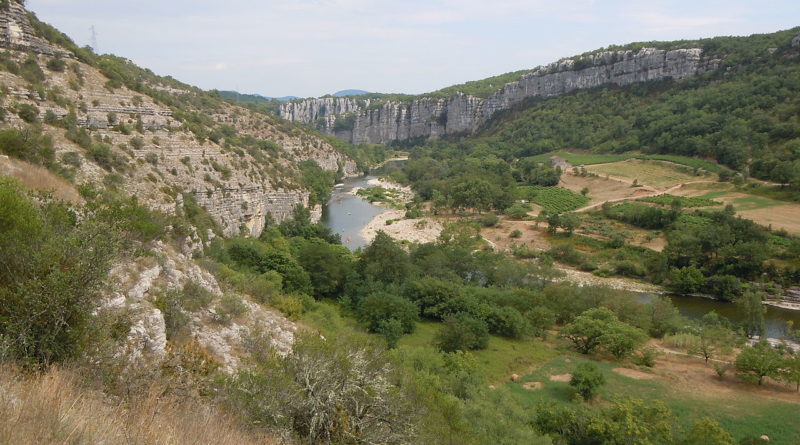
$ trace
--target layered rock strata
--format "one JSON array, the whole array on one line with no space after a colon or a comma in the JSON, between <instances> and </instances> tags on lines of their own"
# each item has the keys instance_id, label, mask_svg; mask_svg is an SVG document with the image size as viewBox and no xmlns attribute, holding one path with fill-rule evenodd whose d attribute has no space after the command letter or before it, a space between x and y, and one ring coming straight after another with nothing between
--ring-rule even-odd
<instances>
[{"instance_id":1,"label":"layered rock strata","mask_svg":"<svg viewBox=\"0 0 800 445\"><path fill-rule=\"evenodd\" d=\"M450 134L473 133L497 112L508 109L528 98L556 96L577 90L609 85L627 85L642 82L672 79L679 81L716 68L717 61L703 59L701 48L679 49L669 51L651 48L644 48L638 51L606 51L578 59L568 59L538 68L524 75L517 81L509 83L486 99L460 93L445 99L422 97L413 100L409 103L387 102L378 106L360 103L353 98L329 98L311 99L283 104L279 110L282 118L307 124L316 124L323 132L356 143L382 143L419 137L434 138ZM337 121L346 117L348 122L337 125Z\"/></svg>"}]
</instances>

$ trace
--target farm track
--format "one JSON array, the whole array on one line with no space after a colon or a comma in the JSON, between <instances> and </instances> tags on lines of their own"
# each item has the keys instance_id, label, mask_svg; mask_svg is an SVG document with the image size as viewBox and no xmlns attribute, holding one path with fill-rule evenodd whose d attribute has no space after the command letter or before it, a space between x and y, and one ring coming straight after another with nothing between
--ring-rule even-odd
<instances>
[{"instance_id":1,"label":"farm track","mask_svg":"<svg viewBox=\"0 0 800 445\"><path fill-rule=\"evenodd\" d=\"M702 181L691 181L680 183L664 190L655 192L613 199L602 202L589 205L576 210L573 212L582 212L600 207L606 203L613 203L644 198L648 198L672 193L687 185L703 183L718 183L718 181L711 181L706 180ZM617 178L612 178L615 180L627 183L633 183Z\"/></svg>"}]
</instances>

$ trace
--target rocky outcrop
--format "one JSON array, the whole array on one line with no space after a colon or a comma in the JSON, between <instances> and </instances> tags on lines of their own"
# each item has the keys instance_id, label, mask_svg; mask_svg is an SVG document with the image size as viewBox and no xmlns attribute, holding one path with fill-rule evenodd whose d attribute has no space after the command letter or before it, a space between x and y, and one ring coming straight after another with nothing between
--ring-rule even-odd
<instances>
[{"instance_id":1,"label":"rocky outcrop","mask_svg":"<svg viewBox=\"0 0 800 445\"><path fill-rule=\"evenodd\" d=\"M791 43L792 46L795 47L799 47L800 45L800 34L793 38L793 39Z\"/></svg>"},{"instance_id":2,"label":"rocky outcrop","mask_svg":"<svg viewBox=\"0 0 800 445\"><path fill-rule=\"evenodd\" d=\"M163 292L182 289L189 281L204 289L215 298L208 307L187 314L191 320L188 324L190 335L220 363L225 371L231 373L239 367L242 346L252 334L268 335L271 346L281 355L291 351L297 326L279 313L243 298L243 303L248 309L246 313L226 323L215 321L216 310L214 306L223 292L213 275L198 266L191 256L177 251L169 245L157 241L151 250L152 255L115 265L110 274L113 291L106 300L105 307L123 311L129 314L131 325L126 337L120 346L119 354L125 356L134 363L144 360L158 362L168 355L167 330L164 315L154 304L156 297Z\"/></svg>"},{"instance_id":3,"label":"rocky outcrop","mask_svg":"<svg viewBox=\"0 0 800 445\"><path fill-rule=\"evenodd\" d=\"M361 101L361 103L356 99L344 97L325 97L321 98L314 98L297 102L288 102L281 107L281 116L288 120L308 123L313 122L330 115L341 115L349 113L359 113L362 109L362 105L367 108L371 102L369 100Z\"/></svg>"},{"instance_id":4,"label":"rocky outcrop","mask_svg":"<svg viewBox=\"0 0 800 445\"><path fill-rule=\"evenodd\" d=\"M50 55L59 55L67 57L71 56L68 52L52 45L44 39L35 36L34 31L27 16L27 12L21 4L14 0L9 0L7 10L0 13L0 46L23 51L31 51L39 54Z\"/></svg>"},{"instance_id":5,"label":"rocky outcrop","mask_svg":"<svg viewBox=\"0 0 800 445\"><path fill-rule=\"evenodd\" d=\"M389 102L376 106L361 107L355 99L343 98L312 99L281 105L280 117L308 124L316 124L324 132L355 143L381 143L419 137L439 137L444 135L474 132L497 112L508 109L528 98L553 96L604 85L628 85L640 82L672 79L678 81L716 68L717 61L703 59L701 49L681 49L669 51L651 48L644 48L638 51L608 51L577 59L567 59L534 70L524 75L517 81L509 83L486 99L460 94L444 99L422 97L407 103ZM348 122L337 124L337 120L348 114Z\"/></svg>"}]
</instances>

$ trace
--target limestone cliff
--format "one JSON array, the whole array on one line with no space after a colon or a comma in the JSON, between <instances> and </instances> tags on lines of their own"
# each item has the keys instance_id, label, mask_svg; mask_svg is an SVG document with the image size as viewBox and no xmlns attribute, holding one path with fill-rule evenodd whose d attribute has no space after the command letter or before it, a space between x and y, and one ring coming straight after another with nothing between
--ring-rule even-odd
<instances>
[{"instance_id":1,"label":"limestone cliff","mask_svg":"<svg viewBox=\"0 0 800 445\"><path fill-rule=\"evenodd\" d=\"M699 48L668 50L644 48L638 51L606 51L578 59L567 59L533 70L514 82L509 83L485 99L462 94L446 98L419 97L407 103L391 102L361 106L354 98L331 98L311 99L283 104L280 110L280 117L306 124L315 124L324 132L355 143L381 143L418 137L438 137L444 135L474 132L497 112L508 109L528 98L553 96L603 85L628 85L639 82L673 79L678 81L716 68L718 62L704 59ZM350 113L346 125L337 125L337 120Z\"/></svg>"},{"instance_id":2,"label":"limestone cliff","mask_svg":"<svg viewBox=\"0 0 800 445\"><path fill-rule=\"evenodd\" d=\"M351 175L356 173L356 164L323 138L296 124L290 124L276 117L229 104L211 94L170 79L161 78L122 59L79 56L46 39L39 22L31 20L26 10L17 1L9 1L7 7L0 9L0 48L6 48L0 68L0 107L4 113L4 126L23 128L29 124L19 116L19 110L33 106L45 132L54 138L57 161L71 159L70 165L65 165L77 184L94 183L124 190L152 208L171 213L182 212L185 194L191 195L216 221L226 237L243 231L257 236L261 231L269 214L278 222L289 216L296 204L309 205L309 194L301 180L298 162L312 159L324 169ZM41 77L33 80L18 68L24 66L31 72L40 71ZM76 140L76 128L86 132L81 143ZM56 57L64 61L60 65L52 63ZM124 73L113 79L109 78L116 72Z\"/></svg>"}]
</instances>

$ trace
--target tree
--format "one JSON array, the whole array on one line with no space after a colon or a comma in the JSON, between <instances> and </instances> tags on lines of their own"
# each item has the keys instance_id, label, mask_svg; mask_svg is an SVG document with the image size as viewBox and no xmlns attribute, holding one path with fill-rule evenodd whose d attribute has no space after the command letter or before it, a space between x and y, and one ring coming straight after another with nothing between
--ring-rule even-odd
<instances>
[{"instance_id":1,"label":"tree","mask_svg":"<svg viewBox=\"0 0 800 445\"><path fill-rule=\"evenodd\" d=\"M465 313L457 313L446 317L443 322L442 326L436 336L435 342L438 348L444 352L449 352L471 350L484 349L488 346L489 336L489 332L486 323Z\"/></svg>"},{"instance_id":2,"label":"tree","mask_svg":"<svg viewBox=\"0 0 800 445\"><path fill-rule=\"evenodd\" d=\"M747 291L740 297L736 301L737 308L742 316L745 333L748 337L759 336L763 335L765 328L764 314L766 313L766 308L762 302L762 294L752 291Z\"/></svg>"},{"instance_id":3,"label":"tree","mask_svg":"<svg viewBox=\"0 0 800 445\"><path fill-rule=\"evenodd\" d=\"M370 278L383 283L402 283L409 275L411 271L411 263L408 253L388 235L382 231L378 231L374 240L362 253L358 263L358 269L365 278Z\"/></svg>"},{"instance_id":4,"label":"tree","mask_svg":"<svg viewBox=\"0 0 800 445\"><path fill-rule=\"evenodd\" d=\"M393 319L399 321L402 327L402 333L410 333L414 331L415 324L418 319L419 309L417 304L403 297L384 292L377 292L369 295L362 299L357 309L359 319L367 325L368 330L374 332L378 332L382 323Z\"/></svg>"},{"instance_id":5,"label":"tree","mask_svg":"<svg viewBox=\"0 0 800 445\"><path fill-rule=\"evenodd\" d=\"M706 279L700 270L693 266L688 266L681 268L673 268L670 272L670 286L680 293L687 294L695 293L701 290L706 285Z\"/></svg>"},{"instance_id":6,"label":"tree","mask_svg":"<svg viewBox=\"0 0 800 445\"><path fill-rule=\"evenodd\" d=\"M389 349L393 349L397 347L398 342L404 333L404 328L402 322L394 317L389 319L381 320L378 325L375 331L385 339Z\"/></svg>"},{"instance_id":7,"label":"tree","mask_svg":"<svg viewBox=\"0 0 800 445\"><path fill-rule=\"evenodd\" d=\"M605 378L596 365L589 363L582 363L575 369L569 382L570 386L574 387L581 396L585 402L592 400L598 388L605 383Z\"/></svg>"},{"instance_id":8,"label":"tree","mask_svg":"<svg viewBox=\"0 0 800 445\"><path fill-rule=\"evenodd\" d=\"M780 352L772 348L765 342L761 342L751 347L745 347L737 357L735 361L735 367L742 378L757 381L758 385L762 385L764 377L773 377L777 376L784 362L784 357Z\"/></svg>"},{"instance_id":9,"label":"tree","mask_svg":"<svg viewBox=\"0 0 800 445\"><path fill-rule=\"evenodd\" d=\"M800 352L796 352L784 360L783 369L780 376L782 380L789 384L794 384L798 392L800 392Z\"/></svg>"},{"instance_id":10,"label":"tree","mask_svg":"<svg viewBox=\"0 0 800 445\"><path fill-rule=\"evenodd\" d=\"M580 218L576 214L572 213L568 213L561 216L559 224L560 227L564 228L568 235L572 235L572 234L576 228L580 227Z\"/></svg>"},{"instance_id":11,"label":"tree","mask_svg":"<svg viewBox=\"0 0 800 445\"><path fill-rule=\"evenodd\" d=\"M734 340L733 337L734 333L731 330L716 313L712 311L703 317L698 334L699 342L691 352L701 355L705 360L706 364L721 348L732 346Z\"/></svg>"},{"instance_id":12,"label":"tree","mask_svg":"<svg viewBox=\"0 0 800 445\"><path fill-rule=\"evenodd\" d=\"M625 358L646 341L647 337L644 332L640 329L619 321L609 324L606 331L599 339L600 344L604 349L612 354L619 360Z\"/></svg>"},{"instance_id":13,"label":"tree","mask_svg":"<svg viewBox=\"0 0 800 445\"><path fill-rule=\"evenodd\" d=\"M314 291L314 295L318 297L336 298L342 294L346 280L350 273L354 262L353 257L347 248L340 245L331 244L323 240L314 238L315 239L300 242L297 251L297 259L300 264L309 274Z\"/></svg>"},{"instance_id":14,"label":"tree","mask_svg":"<svg viewBox=\"0 0 800 445\"><path fill-rule=\"evenodd\" d=\"M601 345L601 338L606 332L610 324L618 322L616 315L606 307L600 307L587 310L580 315L572 322L563 327L561 331L561 336L571 341L579 352L583 354L588 354Z\"/></svg>"},{"instance_id":15,"label":"tree","mask_svg":"<svg viewBox=\"0 0 800 445\"><path fill-rule=\"evenodd\" d=\"M543 306L538 306L524 313L530 324L532 330L532 334L539 337L545 337L548 330L552 328L556 321L556 316L554 312L548 308Z\"/></svg>"}]
</instances>

